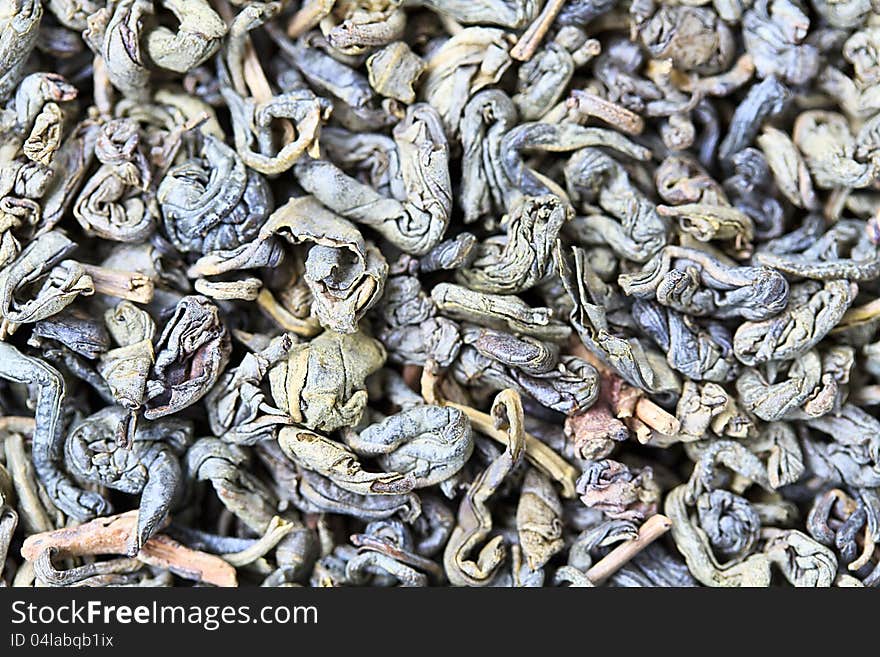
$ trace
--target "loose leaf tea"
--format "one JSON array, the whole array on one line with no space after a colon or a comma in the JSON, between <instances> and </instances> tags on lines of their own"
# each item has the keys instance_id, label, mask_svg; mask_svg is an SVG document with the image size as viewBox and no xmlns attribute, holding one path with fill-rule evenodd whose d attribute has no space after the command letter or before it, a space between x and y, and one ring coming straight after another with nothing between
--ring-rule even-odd
<instances>
[{"instance_id":1,"label":"loose leaf tea","mask_svg":"<svg viewBox=\"0 0 880 657\"><path fill-rule=\"evenodd\" d=\"M880 576L880 17L876 3L859 0L674 1L670 0L280 0L0 0L0 586L471 586L510 587L879 586Z\"/></svg>"}]
</instances>

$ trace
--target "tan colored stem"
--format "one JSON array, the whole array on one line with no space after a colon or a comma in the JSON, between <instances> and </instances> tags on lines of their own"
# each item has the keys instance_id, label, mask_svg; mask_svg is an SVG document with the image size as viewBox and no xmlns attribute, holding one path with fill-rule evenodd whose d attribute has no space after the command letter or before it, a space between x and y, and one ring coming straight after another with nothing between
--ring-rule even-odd
<instances>
[{"instance_id":1,"label":"tan colored stem","mask_svg":"<svg viewBox=\"0 0 880 657\"><path fill-rule=\"evenodd\" d=\"M858 570L868 563L869 563L875 552L876 546L870 532L869 528L865 527L864 533L856 535L856 542L862 549L862 554L848 565L848 570L853 571ZM825 494L826 497L832 497L836 499L838 504L837 511L847 517L854 513L858 507L858 503L845 492L839 489L832 489ZM836 531L844 521L828 517L828 526ZM832 506L832 513L835 509Z\"/></svg>"},{"instance_id":2,"label":"tan colored stem","mask_svg":"<svg viewBox=\"0 0 880 657\"><path fill-rule=\"evenodd\" d=\"M274 94L250 39L248 35L245 39L243 68L245 76L245 83L256 101L265 102L273 98ZM278 123L282 129L284 143L293 142L296 138L296 130L289 119L280 119ZM233 17L231 9L227 0L218 0L217 7L220 14L227 23L231 24Z\"/></svg>"},{"instance_id":3,"label":"tan colored stem","mask_svg":"<svg viewBox=\"0 0 880 657\"><path fill-rule=\"evenodd\" d=\"M95 105L102 116L108 117L112 116L113 104L113 89L108 76L106 68L106 64L102 56L96 55L93 61L93 83Z\"/></svg>"},{"instance_id":4,"label":"tan colored stem","mask_svg":"<svg viewBox=\"0 0 880 657\"><path fill-rule=\"evenodd\" d=\"M0 433L18 433L31 436L35 428L35 418L24 416L4 416L0 418Z\"/></svg>"},{"instance_id":5,"label":"tan colored stem","mask_svg":"<svg viewBox=\"0 0 880 657\"><path fill-rule=\"evenodd\" d=\"M832 190L829 194L825 205L823 209L823 214L826 220L832 223L836 222L840 217L848 199L852 192L852 188L840 187ZM796 142L800 140L795 139Z\"/></svg>"},{"instance_id":6,"label":"tan colored stem","mask_svg":"<svg viewBox=\"0 0 880 657\"><path fill-rule=\"evenodd\" d=\"M465 28L450 16L443 14L437 14L438 17L445 31L451 36L455 36L461 33Z\"/></svg>"},{"instance_id":7,"label":"tan colored stem","mask_svg":"<svg viewBox=\"0 0 880 657\"><path fill-rule=\"evenodd\" d=\"M857 542L861 543L862 549L862 554L848 565L847 567L849 571L853 572L857 571L870 562L875 550L875 544L869 529L866 526L864 534L864 538ZM859 536L860 540L863 537Z\"/></svg>"},{"instance_id":8,"label":"tan colored stem","mask_svg":"<svg viewBox=\"0 0 880 657\"><path fill-rule=\"evenodd\" d=\"M861 306L849 308L844 314L840 321L830 333L838 333L855 326L880 318L880 298L879 298Z\"/></svg>"},{"instance_id":9,"label":"tan colored stem","mask_svg":"<svg viewBox=\"0 0 880 657\"><path fill-rule=\"evenodd\" d=\"M672 522L669 518L663 515L657 514L648 519L640 528L637 538L626 542L618 546L602 559L592 566L586 573L587 577L596 585L601 584L631 560L649 545L670 530Z\"/></svg>"},{"instance_id":10,"label":"tan colored stem","mask_svg":"<svg viewBox=\"0 0 880 657\"><path fill-rule=\"evenodd\" d=\"M521 61L528 61L532 57L551 26L566 0L548 0L537 18L522 35L510 52L511 58Z\"/></svg>"},{"instance_id":11,"label":"tan colored stem","mask_svg":"<svg viewBox=\"0 0 880 657\"><path fill-rule=\"evenodd\" d=\"M529 433L525 433L525 439L526 457L534 466L559 483L562 488L562 495L567 498L574 498L576 494L575 484L580 472L560 457L547 445ZM470 407L452 402L443 401L442 405L458 409L468 416L473 426L479 431L488 437L502 444L506 445L508 441L507 432L497 429L491 416Z\"/></svg>"},{"instance_id":12,"label":"tan colored stem","mask_svg":"<svg viewBox=\"0 0 880 657\"><path fill-rule=\"evenodd\" d=\"M680 422L677 418L666 411L647 398L641 397L636 404L635 413L636 417L650 427L660 433L666 435L674 435L678 433L681 427Z\"/></svg>"},{"instance_id":13,"label":"tan colored stem","mask_svg":"<svg viewBox=\"0 0 880 657\"><path fill-rule=\"evenodd\" d=\"M246 84L256 100L263 102L270 100L274 96L271 87L253 48L252 42L248 41L246 46L246 50L243 64L246 82ZM290 139L292 142L293 136L291 133Z\"/></svg>"},{"instance_id":14,"label":"tan colored stem","mask_svg":"<svg viewBox=\"0 0 880 657\"><path fill-rule=\"evenodd\" d=\"M680 423L678 419L644 396L644 392L621 381L619 396L628 396L633 394L638 396L634 409L635 417L650 428L664 435L675 435L680 429ZM603 363L578 340L574 339L571 343L570 350L572 354L590 363L602 374L619 380L619 376ZM624 408L615 408L618 417L626 417L626 413L620 413Z\"/></svg>"},{"instance_id":15,"label":"tan colored stem","mask_svg":"<svg viewBox=\"0 0 880 657\"><path fill-rule=\"evenodd\" d=\"M244 70L248 87L256 100L263 102L270 100L274 95L250 40L248 40L245 51ZM296 140L296 131L290 119L283 118L278 121L281 128L284 143L290 143Z\"/></svg>"},{"instance_id":16,"label":"tan colored stem","mask_svg":"<svg viewBox=\"0 0 880 657\"><path fill-rule=\"evenodd\" d=\"M690 93L700 93L706 95L720 96L727 95L730 88L737 88L747 83L754 73L755 68L753 58L747 53L738 58L731 69L715 76L701 77L690 75L675 69L671 73L671 80L680 90Z\"/></svg>"},{"instance_id":17,"label":"tan colored stem","mask_svg":"<svg viewBox=\"0 0 880 657\"><path fill-rule=\"evenodd\" d=\"M849 397L850 400L857 405L873 405L880 404L880 385L868 385L852 390Z\"/></svg>"},{"instance_id":18,"label":"tan colored stem","mask_svg":"<svg viewBox=\"0 0 880 657\"><path fill-rule=\"evenodd\" d=\"M224 560L236 567L241 567L249 564L264 556L295 528L294 524L275 515L270 522L263 536L252 545L244 550L237 552L222 555Z\"/></svg>"},{"instance_id":19,"label":"tan colored stem","mask_svg":"<svg viewBox=\"0 0 880 657\"><path fill-rule=\"evenodd\" d=\"M176 126L166 135L162 149L162 154L159 165L153 178L153 184L158 186L158 181L161 181L173 164L176 155L183 143L183 138L185 134L200 127L202 125L210 120L210 116L204 112L189 119L182 124Z\"/></svg>"},{"instance_id":20,"label":"tan colored stem","mask_svg":"<svg viewBox=\"0 0 880 657\"><path fill-rule=\"evenodd\" d=\"M762 527L759 533L761 540L768 541L772 540L784 534L786 530L774 527Z\"/></svg>"},{"instance_id":21,"label":"tan colored stem","mask_svg":"<svg viewBox=\"0 0 880 657\"><path fill-rule=\"evenodd\" d=\"M307 32L317 25L323 18L329 14L335 4L335 0L306 0L302 7L293 15L288 23L286 30L287 36L291 38L295 38Z\"/></svg>"},{"instance_id":22,"label":"tan colored stem","mask_svg":"<svg viewBox=\"0 0 880 657\"><path fill-rule=\"evenodd\" d=\"M16 332L20 325L3 318L0 324L0 340L5 340Z\"/></svg>"},{"instance_id":23,"label":"tan colored stem","mask_svg":"<svg viewBox=\"0 0 880 657\"><path fill-rule=\"evenodd\" d=\"M139 272L131 272L106 268L94 265L82 264L87 274L91 277L97 293L131 301L137 303L146 304L152 301L154 294L154 282L147 276Z\"/></svg>"},{"instance_id":24,"label":"tan colored stem","mask_svg":"<svg viewBox=\"0 0 880 657\"><path fill-rule=\"evenodd\" d=\"M285 329L303 337L312 337L321 332L321 328L319 324L311 318L304 320L296 317L288 311L279 303L268 289L262 288L257 296L256 301L259 307L272 319Z\"/></svg>"},{"instance_id":25,"label":"tan colored stem","mask_svg":"<svg viewBox=\"0 0 880 657\"><path fill-rule=\"evenodd\" d=\"M506 431L498 429L492 416L465 405L446 400L439 394L439 378L435 371L436 363L429 360L422 369L421 382L421 394L427 403L455 408L463 412L478 431L504 445L508 445L508 436ZM576 495L576 480L581 473L558 455L548 445L524 431L526 458L537 468L545 474L559 483L564 497L573 499Z\"/></svg>"},{"instance_id":26,"label":"tan colored stem","mask_svg":"<svg viewBox=\"0 0 880 657\"><path fill-rule=\"evenodd\" d=\"M626 420L627 427L634 433L638 442L644 445L650 444L655 434L655 433L649 426L636 417L633 417Z\"/></svg>"},{"instance_id":27,"label":"tan colored stem","mask_svg":"<svg viewBox=\"0 0 880 657\"><path fill-rule=\"evenodd\" d=\"M31 460L25 451L24 441L21 435L17 433L12 433L5 438L4 445L6 465L11 476L18 501L18 510L21 523L28 532L42 532L50 530L54 527L48 511L41 501Z\"/></svg>"},{"instance_id":28,"label":"tan colored stem","mask_svg":"<svg viewBox=\"0 0 880 657\"><path fill-rule=\"evenodd\" d=\"M848 516L855 512L857 508L857 502L845 492L839 489L832 489L826 494L837 499L840 504L840 509L844 514Z\"/></svg>"}]
</instances>

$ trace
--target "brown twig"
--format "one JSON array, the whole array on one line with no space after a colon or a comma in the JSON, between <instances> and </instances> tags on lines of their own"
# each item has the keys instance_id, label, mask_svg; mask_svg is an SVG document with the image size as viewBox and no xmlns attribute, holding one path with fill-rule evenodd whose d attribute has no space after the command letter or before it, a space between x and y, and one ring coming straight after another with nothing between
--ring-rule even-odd
<instances>
[{"instance_id":1,"label":"brown twig","mask_svg":"<svg viewBox=\"0 0 880 657\"><path fill-rule=\"evenodd\" d=\"M679 420L646 397L643 391L627 384L583 345L579 339L574 338L569 346L572 354L588 362L596 368L606 379L615 382L612 394L612 408L618 418L634 418L641 423L629 427L635 432L643 425L658 433L665 435L675 435L681 429Z\"/></svg>"},{"instance_id":2,"label":"brown twig","mask_svg":"<svg viewBox=\"0 0 880 657\"><path fill-rule=\"evenodd\" d=\"M235 569L220 557L203 552L191 549L164 535L156 535L147 542L138 554L137 558L147 564L156 567L165 568L182 577L196 581L209 583L219 587L237 587L237 578Z\"/></svg>"},{"instance_id":3,"label":"brown twig","mask_svg":"<svg viewBox=\"0 0 880 657\"><path fill-rule=\"evenodd\" d=\"M414 391L418 392L420 381L422 374L422 367L412 364L403 365L402 372L402 376L406 384Z\"/></svg>"},{"instance_id":4,"label":"brown twig","mask_svg":"<svg viewBox=\"0 0 880 657\"><path fill-rule=\"evenodd\" d=\"M664 435L675 435L680 429L680 423L678 419L645 397L640 397L636 404L635 411L635 417L653 429Z\"/></svg>"},{"instance_id":5,"label":"brown twig","mask_svg":"<svg viewBox=\"0 0 880 657\"><path fill-rule=\"evenodd\" d=\"M595 117L622 131L632 135L639 135L644 129L644 121L642 117L620 105L592 93L580 90L573 90L571 96L566 103L568 108L586 117Z\"/></svg>"},{"instance_id":6,"label":"brown twig","mask_svg":"<svg viewBox=\"0 0 880 657\"><path fill-rule=\"evenodd\" d=\"M246 47L244 63L244 69L248 87L256 100L263 102L270 100L274 95L253 47L252 43L248 41ZM283 143L290 143L296 140L296 130L290 119L283 118L278 121L283 137Z\"/></svg>"},{"instance_id":7,"label":"brown twig","mask_svg":"<svg viewBox=\"0 0 880 657\"><path fill-rule=\"evenodd\" d=\"M31 535L25 539L21 549L22 557L32 563L48 548L56 548L62 556L74 556L126 554L132 538L137 533L138 511L133 510L119 515L99 518L79 525ZM219 557L191 549L164 535L156 535L146 542L135 557L146 564L167 569L181 577L225 587L237 586L236 569Z\"/></svg>"},{"instance_id":8,"label":"brown twig","mask_svg":"<svg viewBox=\"0 0 880 657\"><path fill-rule=\"evenodd\" d=\"M21 549L22 557L28 561L34 561L47 547L56 547L62 555L71 556L118 554L126 554L129 539L137 530L137 509L119 515L99 518L79 525L31 535L26 538Z\"/></svg>"},{"instance_id":9,"label":"brown twig","mask_svg":"<svg viewBox=\"0 0 880 657\"><path fill-rule=\"evenodd\" d=\"M510 52L511 57L519 61L528 61L532 57L551 26L556 17L564 5L566 0L548 0L539 15L521 36Z\"/></svg>"},{"instance_id":10,"label":"brown twig","mask_svg":"<svg viewBox=\"0 0 880 657\"><path fill-rule=\"evenodd\" d=\"M653 429L636 417L627 418L627 425L635 435L638 442L644 445L651 443L656 433Z\"/></svg>"},{"instance_id":11,"label":"brown twig","mask_svg":"<svg viewBox=\"0 0 880 657\"><path fill-rule=\"evenodd\" d=\"M185 134L200 127L212 118L204 112L196 116L190 118L182 124L176 126L167 134L160 149L159 161L156 167L152 180L153 189L157 188L160 182L171 167L178 152L183 143L183 138Z\"/></svg>"},{"instance_id":12,"label":"brown twig","mask_svg":"<svg viewBox=\"0 0 880 657\"><path fill-rule=\"evenodd\" d=\"M832 190L829 194L825 205L823 209L823 215L828 222L835 223L840 217L848 199L852 192L852 188L844 187L839 187Z\"/></svg>"},{"instance_id":13,"label":"brown twig","mask_svg":"<svg viewBox=\"0 0 880 657\"><path fill-rule=\"evenodd\" d=\"M625 440L628 435L626 427L618 418L612 415L610 407L605 403L597 401L592 407L583 413L571 415L566 418L566 433L575 438Z\"/></svg>"},{"instance_id":14,"label":"brown twig","mask_svg":"<svg viewBox=\"0 0 880 657\"><path fill-rule=\"evenodd\" d=\"M154 283L148 276L139 272L133 272L118 270L87 264L80 264L92 279L96 293L144 304L150 303L154 295Z\"/></svg>"},{"instance_id":15,"label":"brown twig","mask_svg":"<svg viewBox=\"0 0 880 657\"><path fill-rule=\"evenodd\" d=\"M601 584L626 564L649 545L670 530L672 522L669 518L663 515L657 514L648 519L639 529L638 536L634 539L621 544L590 568L586 573L587 577L596 585Z\"/></svg>"}]
</instances>

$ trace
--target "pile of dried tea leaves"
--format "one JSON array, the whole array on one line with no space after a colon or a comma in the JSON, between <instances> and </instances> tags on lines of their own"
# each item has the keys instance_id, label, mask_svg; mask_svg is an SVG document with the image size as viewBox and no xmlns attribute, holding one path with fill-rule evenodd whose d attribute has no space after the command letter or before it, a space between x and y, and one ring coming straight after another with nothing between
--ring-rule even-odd
<instances>
[{"instance_id":1,"label":"pile of dried tea leaves","mask_svg":"<svg viewBox=\"0 0 880 657\"><path fill-rule=\"evenodd\" d=\"M874 586L880 583L880 83L880 6L866 0L421 0L0 0L0 585L533 586Z\"/></svg>"}]
</instances>

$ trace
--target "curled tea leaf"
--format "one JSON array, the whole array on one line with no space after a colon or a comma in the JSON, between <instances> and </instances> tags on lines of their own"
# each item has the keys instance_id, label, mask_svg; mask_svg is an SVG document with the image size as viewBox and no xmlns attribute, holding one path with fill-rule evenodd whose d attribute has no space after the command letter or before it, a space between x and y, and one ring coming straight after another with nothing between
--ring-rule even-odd
<instances>
[{"instance_id":1,"label":"curled tea leaf","mask_svg":"<svg viewBox=\"0 0 880 657\"><path fill-rule=\"evenodd\" d=\"M250 241L258 234L272 207L271 194L263 176L246 168L242 160L235 151L210 135L205 135L200 157L170 169L158 187L157 196L161 208L166 235L181 252L194 251L204 253L220 250L231 250Z\"/></svg>"},{"instance_id":2,"label":"curled tea leaf","mask_svg":"<svg viewBox=\"0 0 880 657\"><path fill-rule=\"evenodd\" d=\"M283 451L290 459L304 468L325 476L338 486L348 491L361 495L370 495L383 494L398 495L407 493L415 488L415 475L411 473L391 472L369 472L365 470L353 452L343 444L319 435L304 428L292 427L284 427L279 432L278 441Z\"/></svg>"},{"instance_id":3,"label":"curled tea leaf","mask_svg":"<svg viewBox=\"0 0 880 657\"><path fill-rule=\"evenodd\" d=\"M353 426L359 422L365 409L368 396L365 387L366 378L381 367L385 360L386 352L381 343L361 333L344 334L325 331L308 343L292 345L288 355L270 370L269 374L272 396L276 404L296 422L316 431L330 431L346 426Z\"/></svg>"},{"instance_id":4,"label":"curled tea leaf","mask_svg":"<svg viewBox=\"0 0 880 657\"><path fill-rule=\"evenodd\" d=\"M772 563L777 564L788 581L796 587L829 587L833 584L837 571L837 560L831 550L816 542L800 531L788 530L779 533L768 541L765 550Z\"/></svg>"},{"instance_id":5,"label":"curled tea leaf","mask_svg":"<svg viewBox=\"0 0 880 657\"><path fill-rule=\"evenodd\" d=\"M460 470L470 457L473 450L470 423L465 415L457 409L437 406L417 406L392 416L357 433L346 435L346 442L351 449L362 456L378 456L378 462L385 470L414 474L416 488L423 488L442 482Z\"/></svg>"},{"instance_id":6,"label":"curled tea leaf","mask_svg":"<svg viewBox=\"0 0 880 657\"><path fill-rule=\"evenodd\" d=\"M119 429L126 421L127 412L119 407L109 407L82 420L72 428L65 443L66 466L79 478L130 494L141 496L138 517L138 532L130 550L135 554L160 527L180 491L181 481L181 470L178 460L191 442L192 427L178 420L161 420L156 423L140 423L136 429L130 448L123 447L118 440Z\"/></svg>"},{"instance_id":7,"label":"curled tea leaf","mask_svg":"<svg viewBox=\"0 0 880 657\"><path fill-rule=\"evenodd\" d=\"M493 414L497 424L506 429L508 440L505 450L471 483L459 508L457 521L444 552L444 567L451 583L456 586L487 586L505 557L505 550L502 536L496 536L480 547L475 561L470 555L490 533L493 525L491 513L485 503L496 491L506 477L522 458L525 450L522 406L517 394L512 391L504 391L497 396L493 406Z\"/></svg>"},{"instance_id":8,"label":"curled tea leaf","mask_svg":"<svg viewBox=\"0 0 880 657\"><path fill-rule=\"evenodd\" d=\"M540 569L557 553L563 549L562 528L562 506L556 493L548 478L533 468L527 472L517 508L516 519L518 536L529 567L533 571Z\"/></svg>"},{"instance_id":9,"label":"curled tea leaf","mask_svg":"<svg viewBox=\"0 0 880 657\"><path fill-rule=\"evenodd\" d=\"M219 315L218 308L202 296L189 296L181 299L156 344L156 354L151 373L146 385L146 405L145 416L151 420L171 414L196 402L203 397L216 382L228 362L231 351L231 343L229 334Z\"/></svg>"}]
</instances>

